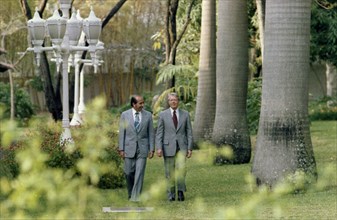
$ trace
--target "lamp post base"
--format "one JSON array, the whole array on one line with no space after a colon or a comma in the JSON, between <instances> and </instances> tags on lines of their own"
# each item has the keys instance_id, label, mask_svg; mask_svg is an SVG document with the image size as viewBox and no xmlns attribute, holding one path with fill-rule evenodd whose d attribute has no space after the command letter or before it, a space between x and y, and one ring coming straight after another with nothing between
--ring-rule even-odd
<instances>
[{"instance_id":1,"label":"lamp post base","mask_svg":"<svg viewBox=\"0 0 337 220\"><path fill-rule=\"evenodd\" d=\"M83 123L81 118L79 114L78 113L74 113L74 114L70 123L70 126L79 126Z\"/></svg>"},{"instance_id":2,"label":"lamp post base","mask_svg":"<svg viewBox=\"0 0 337 220\"><path fill-rule=\"evenodd\" d=\"M72 143L73 141L72 136L71 138L71 133L69 128L64 128L64 129L61 135L61 144L64 144L68 142Z\"/></svg>"}]
</instances>

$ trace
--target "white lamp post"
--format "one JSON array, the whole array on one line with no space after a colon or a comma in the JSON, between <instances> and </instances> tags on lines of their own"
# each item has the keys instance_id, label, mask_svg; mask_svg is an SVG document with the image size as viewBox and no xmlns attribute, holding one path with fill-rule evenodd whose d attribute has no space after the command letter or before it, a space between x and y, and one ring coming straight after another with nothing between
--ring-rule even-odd
<instances>
[{"instance_id":1,"label":"white lamp post","mask_svg":"<svg viewBox=\"0 0 337 220\"><path fill-rule=\"evenodd\" d=\"M76 18L75 12L72 13L72 16L69 20L69 12L72 0L59 0L60 8L62 11L63 17L60 16L57 10L54 12L53 16L47 19L47 21L41 18L36 10L33 19L28 21L28 27L33 47L26 50L36 53L37 64L40 65L40 53L43 51L54 51L56 55L56 62L58 70L62 62L63 91L62 89L63 97L63 104L62 108L63 112L62 126L64 130L61 137L61 141L71 141L71 136L69 118L69 108L68 75L68 64L69 54L78 51L89 51L91 57L91 61L96 70L99 63L95 56L96 51L105 49L101 46L96 46L101 32L101 20L96 17L91 7L91 11L89 17L82 22L81 20ZM89 46L78 46L78 41L82 31L82 24L84 24L84 31L89 44ZM46 34L46 30L47 28L53 46L46 47L42 47Z\"/></svg>"}]
</instances>

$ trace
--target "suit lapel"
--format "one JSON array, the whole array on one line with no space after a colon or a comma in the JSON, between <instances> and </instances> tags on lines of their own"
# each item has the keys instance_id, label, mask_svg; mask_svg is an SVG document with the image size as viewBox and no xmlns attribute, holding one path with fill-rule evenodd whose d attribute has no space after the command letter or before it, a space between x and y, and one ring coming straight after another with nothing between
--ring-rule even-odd
<instances>
[{"instance_id":1,"label":"suit lapel","mask_svg":"<svg viewBox=\"0 0 337 220\"><path fill-rule=\"evenodd\" d=\"M135 127L134 124L134 118L132 109L130 109L128 113L128 119L130 124L130 128L131 126L135 132L137 132Z\"/></svg>"},{"instance_id":2,"label":"suit lapel","mask_svg":"<svg viewBox=\"0 0 337 220\"><path fill-rule=\"evenodd\" d=\"M182 124L182 118L183 114L181 110L179 108L178 110L178 123L176 131L177 130L178 131Z\"/></svg>"},{"instance_id":3,"label":"suit lapel","mask_svg":"<svg viewBox=\"0 0 337 220\"><path fill-rule=\"evenodd\" d=\"M139 127L139 133L141 131L144 125L144 123L146 120L146 114L142 109L141 114L141 119Z\"/></svg>"}]
</instances>

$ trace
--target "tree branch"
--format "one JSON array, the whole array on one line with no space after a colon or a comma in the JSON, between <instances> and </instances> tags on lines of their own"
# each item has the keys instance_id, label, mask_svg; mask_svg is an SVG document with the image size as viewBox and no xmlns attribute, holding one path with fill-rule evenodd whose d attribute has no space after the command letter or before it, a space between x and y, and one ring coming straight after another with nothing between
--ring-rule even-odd
<instances>
[{"instance_id":1,"label":"tree branch","mask_svg":"<svg viewBox=\"0 0 337 220\"><path fill-rule=\"evenodd\" d=\"M111 19L119 10L124 4L127 0L120 0L111 10L108 14L103 20L102 25L102 29L104 28Z\"/></svg>"},{"instance_id":2,"label":"tree branch","mask_svg":"<svg viewBox=\"0 0 337 220\"><path fill-rule=\"evenodd\" d=\"M26 20L28 20L32 19L32 12L28 3L27 0L20 0L20 3L22 11L26 18ZM39 4L38 11L39 13L42 18L42 15L45 9L46 5L48 1L49 0L44 0Z\"/></svg>"},{"instance_id":3,"label":"tree branch","mask_svg":"<svg viewBox=\"0 0 337 220\"><path fill-rule=\"evenodd\" d=\"M31 10L28 4L27 0L20 0L21 7L22 11L26 18L26 20L28 20L32 18L32 15Z\"/></svg>"},{"instance_id":4,"label":"tree branch","mask_svg":"<svg viewBox=\"0 0 337 220\"><path fill-rule=\"evenodd\" d=\"M170 54L171 48L170 33L169 28L170 30L170 8L171 0L167 0L167 8L165 24L166 24L166 45L165 43L166 47L166 63L165 61L166 65L169 61Z\"/></svg>"},{"instance_id":5,"label":"tree branch","mask_svg":"<svg viewBox=\"0 0 337 220\"><path fill-rule=\"evenodd\" d=\"M192 0L189 6L188 11L186 16L186 20L185 24L184 24L181 32L178 36L172 47L172 51L173 50L177 48L183 36L184 35L191 20L191 17L190 17L193 6L195 2L195 0Z\"/></svg>"},{"instance_id":6,"label":"tree branch","mask_svg":"<svg viewBox=\"0 0 337 220\"><path fill-rule=\"evenodd\" d=\"M39 11L41 18L43 13L44 12L46 5L48 1L49 0L43 0L39 5L38 11Z\"/></svg>"},{"instance_id":7,"label":"tree branch","mask_svg":"<svg viewBox=\"0 0 337 220\"><path fill-rule=\"evenodd\" d=\"M328 2L325 0L323 1L325 2L320 2L319 0L315 0L316 3L321 7L328 10L332 9L337 6L337 3L332 3Z\"/></svg>"}]
</instances>

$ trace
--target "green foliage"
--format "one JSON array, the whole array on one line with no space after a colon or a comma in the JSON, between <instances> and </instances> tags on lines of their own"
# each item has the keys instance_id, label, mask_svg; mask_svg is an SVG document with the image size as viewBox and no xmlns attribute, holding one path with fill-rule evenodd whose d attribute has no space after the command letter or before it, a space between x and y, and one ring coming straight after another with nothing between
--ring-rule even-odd
<instances>
[{"instance_id":1,"label":"green foliage","mask_svg":"<svg viewBox=\"0 0 337 220\"><path fill-rule=\"evenodd\" d=\"M337 66L337 40L336 42L337 36L337 6L329 7L329 4L325 5L326 4L316 4L319 2L314 2L312 7L311 32L311 60L315 61L318 59L330 62Z\"/></svg>"},{"instance_id":2,"label":"green foliage","mask_svg":"<svg viewBox=\"0 0 337 220\"><path fill-rule=\"evenodd\" d=\"M0 132L1 146L10 146L10 143L20 142L20 148L15 149L15 160L18 164L19 172L15 179L9 175L1 175L0 205L2 209L1 216L9 219L16 218L24 219L31 218L49 218L64 219L71 218L84 219L84 212L93 211L92 207L87 206L89 202L97 201L99 193L97 188L91 185L107 188L123 186L121 161L116 152L117 126L111 115L104 110L105 102L101 99L97 99L88 109L89 114L86 118L86 124L82 127L72 131L74 142L66 141L63 145L59 145L60 125L49 119L33 121L30 127L21 132L12 121L5 121ZM13 161L14 153L9 160ZM4 147L5 151L11 148ZM6 174L11 171L7 169Z\"/></svg>"},{"instance_id":3,"label":"green foliage","mask_svg":"<svg viewBox=\"0 0 337 220\"><path fill-rule=\"evenodd\" d=\"M33 107L28 94L24 89L16 87L15 89L14 87L14 95L15 117L21 120L25 120L31 118L34 114L34 112ZM10 117L10 88L9 84L6 84L2 82L0 82L0 103L3 103L4 107L5 107L3 116L1 117L8 118Z\"/></svg>"},{"instance_id":4,"label":"green foliage","mask_svg":"<svg viewBox=\"0 0 337 220\"><path fill-rule=\"evenodd\" d=\"M35 90L39 91L43 91L43 83L42 78L38 76L34 76L30 81L29 79L29 83Z\"/></svg>"},{"instance_id":5,"label":"green foliage","mask_svg":"<svg viewBox=\"0 0 337 220\"><path fill-rule=\"evenodd\" d=\"M187 110L191 111L195 109L195 102L197 90L197 78L196 76L197 68L193 66L189 65L173 65L169 64L162 67L159 72L157 76L156 84L162 84L169 80L175 75L175 87L163 91L159 96L155 102L153 107L153 111L155 114L157 113L166 107L166 98L168 94L172 92L176 92L180 97L181 102L180 103L180 107Z\"/></svg>"},{"instance_id":6,"label":"green foliage","mask_svg":"<svg viewBox=\"0 0 337 220\"><path fill-rule=\"evenodd\" d=\"M15 178L19 173L19 168L18 164L15 160L15 148L16 150L17 146L13 145L6 149L0 145L0 178L3 177L7 177L5 178L11 179Z\"/></svg>"},{"instance_id":7,"label":"green foliage","mask_svg":"<svg viewBox=\"0 0 337 220\"><path fill-rule=\"evenodd\" d=\"M61 134L62 132L60 123L49 123L46 127L46 124L42 123L35 123L35 127L31 128L30 132L28 135L29 138L33 138L36 135L40 135L41 139L41 150L46 153L47 153L49 157L46 161L46 163L49 167L67 169L73 168L78 160L81 158L81 154L78 148L76 151L70 153L65 151L66 145L60 142Z\"/></svg>"},{"instance_id":8,"label":"green foliage","mask_svg":"<svg viewBox=\"0 0 337 220\"><path fill-rule=\"evenodd\" d=\"M309 104L309 116L310 120L337 120L337 100L334 99L330 97L322 97L322 98L315 100L311 101Z\"/></svg>"},{"instance_id":9,"label":"green foliage","mask_svg":"<svg viewBox=\"0 0 337 220\"><path fill-rule=\"evenodd\" d=\"M138 94L142 96L143 96L144 100L144 109L150 112L152 112L152 100L153 96L151 92L144 92L146 93ZM111 111L114 114L121 114L122 112L127 110L131 108L130 101L131 96L128 100L129 101L120 107L118 108L112 108Z\"/></svg>"},{"instance_id":10,"label":"green foliage","mask_svg":"<svg viewBox=\"0 0 337 220\"><path fill-rule=\"evenodd\" d=\"M258 129L260 113L261 104L262 86L262 79L260 78L256 78L258 79L254 79L248 83L247 107L247 111L248 125L250 133L251 134L253 135L257 133Z\"/></svg>"},{"instance_id":11,"label":"green foliage","mask_svg":"<svg viewBox=\"0 0 337 220\"><path fill-rule=\"evenodd\" d=\"M196 66L199 62L200 39L201 27L201 12L202 0L195 0L191 11L189 24L187 29L182 38L177 49L176 64L183 65L191 65ZM179 0L179 8L177 14L177 32L180 34L185 23L187 18L186 19L187 10L191 2L190 0Z\"/></svg>"}]
</instances>

